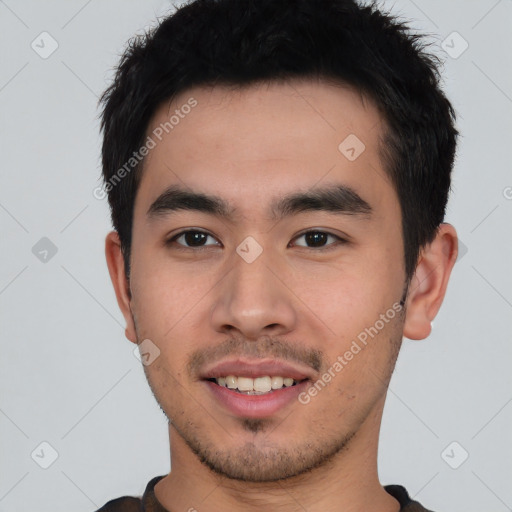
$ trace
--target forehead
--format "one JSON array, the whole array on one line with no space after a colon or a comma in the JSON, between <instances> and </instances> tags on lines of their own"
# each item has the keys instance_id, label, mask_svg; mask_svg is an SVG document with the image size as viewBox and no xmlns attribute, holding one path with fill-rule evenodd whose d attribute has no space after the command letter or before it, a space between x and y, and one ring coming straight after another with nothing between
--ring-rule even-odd
<instances>
[{"instance_id":1,"label":"forehead","mask_svg":"<svg viewBox=\"0 0 512 512\"><path fill-rule=\"evenodd\" d=\"M148 127L147 134L155 143L145 160L137 200L140 207L147 206L163 190L174 184L219 195L240 209L254 212L263 205L271 193L276 196L298 190L308 190L320 184L345 184L381 203L383 194L394 195L380 156L380 142L385 126L379 111L372 102L352 88L319 81L302 80L283 83L262 83L240 88L224 86L191 88L157 109Z\"/></svg>"}]
</instances>

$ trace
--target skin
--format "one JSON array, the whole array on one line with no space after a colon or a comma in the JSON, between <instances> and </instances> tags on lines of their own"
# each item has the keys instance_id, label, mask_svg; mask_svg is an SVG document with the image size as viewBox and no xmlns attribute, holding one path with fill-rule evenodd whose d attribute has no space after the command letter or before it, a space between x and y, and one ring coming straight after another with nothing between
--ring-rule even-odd
<instances>
[{"instance_id":1,"label":"skin","mask_svg":"<svg viewBox=\"0 0 512 512\"><path fill-rule=\"evenodd\" d=\"M160 356L144 368L154 396L169 419L172 471L155 486L156 497L168 510L249 511L399 511L399 503L382 488L377 475L378 434L388 385L403 337L415 339L427 338L444 296L457 251L457 237L452 225L442 224L434 241L422 249L408 292L405 311L395 316L306 406L296 400L270 417L252 421L231 414L214 401L189 365L192 354L205 355L209 363L227 353L276 357L286 360L297 356L316 380L348 349L355 338L401 300L406 282L400 211L397 195L383 168L378 145L386 127L374 105L354 90L318 81L260 84L237 90L222 87L190 89L156 111L148 129L149 133L192 96L198 104L147 156L135 203L130 282L126 279L119 238L113 231L106 238L106 257L117 299L127 323L126 336L133 344L149 338L160 350ZM332 184L348 185L372 207L372 215L343 215L322 211L303 212L276 222L268 216L271 199ZM222 197L238 211L230 220L199 212L184 210L150 219L146 213L154 200L170 185ZM166 246L165 241L188 227L208 232L207 249L187 248L185 239ZM235 248L250 235L264 250L250 265L238 255ZM337 148L350 133L365 143L365 150L351 162ZM336 245L336 238L321 239L331 249L322 252L302 235L305 230L323 231L349 240ZM307 355L319 354L320 369L314 370Z\"/></svg>"}]
</instances>

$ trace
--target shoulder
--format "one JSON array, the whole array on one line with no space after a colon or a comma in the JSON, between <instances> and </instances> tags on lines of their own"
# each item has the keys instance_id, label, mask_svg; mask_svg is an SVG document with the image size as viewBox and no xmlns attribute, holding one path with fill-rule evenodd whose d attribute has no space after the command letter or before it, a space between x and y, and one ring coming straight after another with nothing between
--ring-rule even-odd
<instances>
[{"instance_id":1,"label":"shoulder","mask_svg":"<svg viewBox=\"0 0 512 512\"><path fill-rule=\"evenodd\" d=\"M166 512L164 508L159 504L154 494L154 487L165 475L155 477L149 481L142 497L124 496L109 501L95 512Z\"/></svg>"},{"instance_id":2,"label":"shoulder","mask_svg":"<svg viewBox=\"0 0 512 512\"><path fill-rule=\"evenodd\" d=\"M403 486L399 485L388 485L383 488L400 503L400 512L434 512L425 508L418 502L413 500L409 495L407 491Z\"/></svg>"},{"instance_id":3,"label":"shoulder","mask_svg":"<svg viewBox=\"0 0 512 512\"><path fill-rule=\"evenodd\" d=\"M141 508L142 502L140 498L130 497L126 496L111 500L104 505L99 509L95 512L140 512L144 509Z\"/></svg>"}]
</instances>

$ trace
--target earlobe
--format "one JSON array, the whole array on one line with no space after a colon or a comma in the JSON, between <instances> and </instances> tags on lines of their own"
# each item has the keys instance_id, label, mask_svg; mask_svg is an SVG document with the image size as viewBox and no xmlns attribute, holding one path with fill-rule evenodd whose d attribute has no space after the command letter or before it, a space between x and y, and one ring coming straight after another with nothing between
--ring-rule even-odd
<instances>
[{"instance_id":1,"label":"earlobe","mask_svg":"<svg viewBox=\"0 0 512 512\"><path fill-rule=\"evenodd\" d=\"M123 254L121 249L121 245L118 233L113 231L106 236L105 245L105 255L110 276L116 296L117 301L126 322L125 336L133 343L137 343L135 327L130 305L131 301L131 295L129 283L125 273L125 267Z\"/></svg>"},{"instance_id":2,"label":"earlobe","mask_svg":"<svg viewBox=\"0 0 512 512\"><path fill-rule=\"evenodd\" d=\"M406 338L417 340L424 339L429 336L432 327L431 323L437 314L439 310L445 295L449 278L457 257L457 235L455 229L449 224L444 223L439 226L435 239L421 250L416 269L411 281L406 302L406 316L403 333Z\"/></svg>"}]
</instances>

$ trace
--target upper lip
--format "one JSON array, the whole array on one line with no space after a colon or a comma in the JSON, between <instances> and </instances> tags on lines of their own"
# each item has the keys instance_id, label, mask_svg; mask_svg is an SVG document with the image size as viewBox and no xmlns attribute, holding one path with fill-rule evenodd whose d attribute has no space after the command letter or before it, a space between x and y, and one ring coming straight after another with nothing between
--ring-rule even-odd
<instances>
[{"instance_id":1,"label":"upper lip","mask_svg":"<svg viewBox=\"0 0 512 512\"><path fill-rule=\"evenodd\" d=\"M264 376L276 376L289 377L299 381L312 378L313 374L311 369L276 359L260 359L254 360L239 358L236 359L226 360L217 363L207 368L201 373L200 378L205 379L224 377L230 375L237 376L241 376L254 378Z\"/></svg>"}]
</instances>

